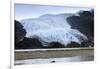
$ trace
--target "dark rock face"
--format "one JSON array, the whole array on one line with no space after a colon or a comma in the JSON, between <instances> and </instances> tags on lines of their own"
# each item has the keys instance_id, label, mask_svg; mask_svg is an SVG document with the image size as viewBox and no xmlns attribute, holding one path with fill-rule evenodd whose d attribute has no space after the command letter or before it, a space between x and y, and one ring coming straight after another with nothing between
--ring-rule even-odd
<instances>
[{"instance_id":1,"label":"dark rock face","mask_svg":"<svg viewBox=\"0 0 100 69\"><path fill-rule=\"evenodd\" d=\"M49 43L47 47L44 48L64 48L65 46L58 42L53 42Z\"/></svg>"},{"instance_id":2,"label":"dark rock face","mask_svg":"<svg viewBox=\"0 0 100 69\"><path fill-rule=\"evenodd\" d=\"M89 47L89 41L83 41L80 46L83 47Z\"/></svg>"},{"instance_id":3,"label":"dark rock face","mask_svg":"<svg viewBox=\"0 0 100 69\"><path fill-rule=\"evenodd\" d=\"M68 47L66 48L70 48L81 47L81 45L75 42L72 42L66 46Z\"/></svg>"},{"instance_id":4,"label":"dark rock face","mask_svg":"<svg viewBox=\"0 0 100 69\"><path fill-rule=\"evenodd\" d=\"M73 48L78 47L76 48L81 47L88 47L89 46L89 42L88 41L84 41L80 44L76 43L77 42L72 42L67 45L67 48Z\"/></svg>"},{"instance_id":5,"label":"dark rock face","mask_svg":"<svg viewBox=\"0 0 100 69\"><path fill-rule=\"evenodd\" d=\"M67 20L72 27L73 29L77 29L82 33L87 36L89 41L88 41L90 45L94 46L93 45L94 41L93 43L94 39L94 10L90 10L92 11L83 11L79 12L79 16L75 16L75 15L68 17Z\"/></svg>"},{"instance_id":6,"label":"dark rock face","mask_svg":"<svg viewBox=\"0 0 100 69\"><path fill-rule=\"evenodd\" d=\"M23 40L24 36L26 35L26 31L23 27L20 22L15 20L15 44L18 43Z\"/></svg>"},{"instance_id":7,"label":"dark rock face","mask_svg":"<svg viewBox=\"0 0 100 69\"><path fill-rule=\"evenodd\" d=\"M43 48L43 46L39 40L35 38L24 38L23 41L20 42L16 44L15 49L34 49Z\"/></svg>"}]
</instances>

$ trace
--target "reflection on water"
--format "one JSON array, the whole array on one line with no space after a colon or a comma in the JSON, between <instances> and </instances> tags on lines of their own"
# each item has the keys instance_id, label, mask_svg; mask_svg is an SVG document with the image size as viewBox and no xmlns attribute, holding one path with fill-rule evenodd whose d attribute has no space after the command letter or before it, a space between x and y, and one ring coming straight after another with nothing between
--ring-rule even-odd
<instances>
[{"instance_id":1,"label":"reflection on water","mask_svg":"<svg viewBox=\"0 0 100 69\"><path fill-rule=\"evenodd\" d=\"M53 58L39 59L33 59L21 60L17 60L15 61L15 65L19 65L28 64L41 64L54 63L62 63L69 62L73 62L86 61L93 61L94 60L94 56L93 55L91 56L81 56L69 57L57 58Z\"/></svg>"}]
</instances>

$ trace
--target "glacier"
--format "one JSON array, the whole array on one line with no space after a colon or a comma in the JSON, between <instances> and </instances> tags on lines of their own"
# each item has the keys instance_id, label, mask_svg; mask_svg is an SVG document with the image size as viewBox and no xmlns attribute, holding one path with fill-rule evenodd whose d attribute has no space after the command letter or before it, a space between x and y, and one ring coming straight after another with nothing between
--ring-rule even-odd
<instances>
[{"instance_id":1,"label":"glacier","mask_svg":"<svg viewBox=\"0 0 100 69\"><path fill-rule=\"evenodd\" d=\"M76 29L72 29L70 24L67 22L66 18L73 15L73 14L68 13L64 13L62 14L55 14L57 15L51 14L46 14L41 16L37 18L31 18L20 20L21 24L23 25L26 30L27 33L25 37L32 38L38 38L41 42L43 45L44 46L48 46L48 43L53 42L58 42L64 45L64 46L68 46L66 45L72 42L75 42L81 44L81 42L85 41L83 40L88 40L86 36Z\"/></svg>"}]
</instances>

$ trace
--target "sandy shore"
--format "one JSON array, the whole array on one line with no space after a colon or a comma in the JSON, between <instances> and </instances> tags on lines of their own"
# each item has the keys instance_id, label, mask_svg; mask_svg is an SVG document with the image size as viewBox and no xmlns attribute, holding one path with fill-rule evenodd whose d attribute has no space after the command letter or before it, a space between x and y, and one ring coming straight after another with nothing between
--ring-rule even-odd
<instances>
[{"instance_id":1,"label":"sandy shore","mask_svg":"<svg viewBox=\"0 0 100 69\"><path fill-rule=\"evenodd\" d=\"M55 58L66 57L70 57L79 56L87 58L90 58L90 55L93 59L94 55L94 49L92 48L88 49L71 49L73 50L67 49L69 50L66 49L62 50L64 49L60 50L52 50L40 51L42 50L38 51L33 51L35 50L31 51L33 50L27 51L29 50L24 51L20 51L19 49L19 51L15 51L15 60L19 60L32 59L37 59L44 58L42 59L47 58ZM85 59L83 60L87 60L89 59Z\"/></svg>"}]
</instances>

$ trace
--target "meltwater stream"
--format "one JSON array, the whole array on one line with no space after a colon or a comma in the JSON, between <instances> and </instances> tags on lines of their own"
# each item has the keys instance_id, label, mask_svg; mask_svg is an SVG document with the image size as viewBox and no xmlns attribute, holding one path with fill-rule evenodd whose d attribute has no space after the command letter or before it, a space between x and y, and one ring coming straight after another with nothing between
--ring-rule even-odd
<instances>
[{"instance_id":1,"label":"meltwater stream","mask_svg":"<svg viewBox=\"0 0 100 69\"><path fill-rule=\"evenodd\" d=\"M37 38L41 41L44 46L47 46L46 43L54 42L58 42L66 46L68 46L66 45L72 42L75 42L80 44L83 40L87 40L87 37L80 32L76 29L72 29L70 25L67 21L67 17L71 16L72 15L74 14L63 13L65 14L59 14L55 15L49 14L43 15L38 18L34 18L33 20L33 18L25 19L20 21L26 30L27 34L26 33L26 37L31 38Z\"/></svg>"}]
</instances>

